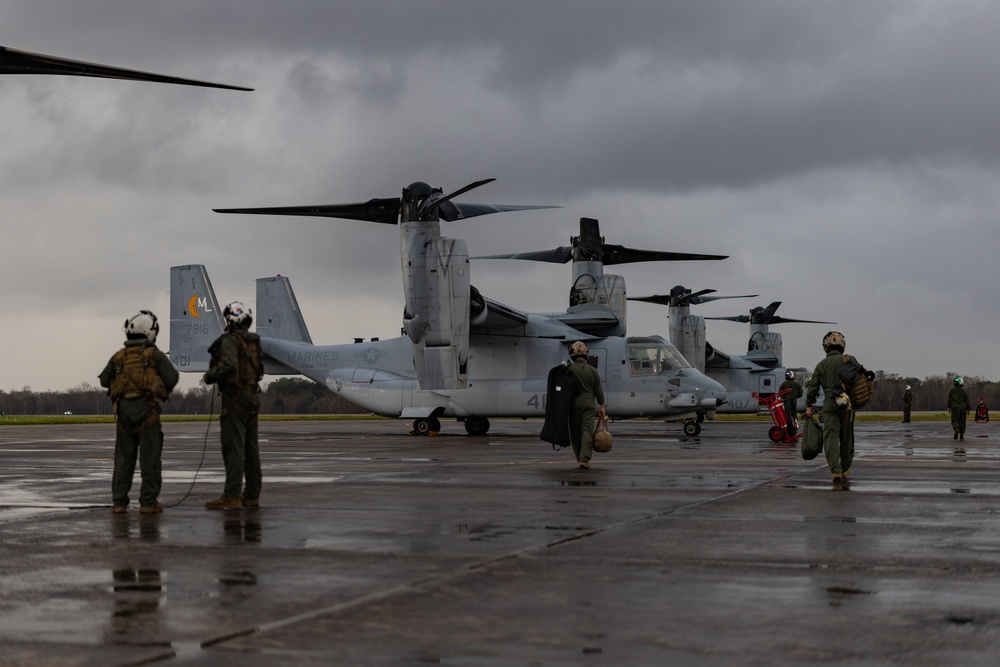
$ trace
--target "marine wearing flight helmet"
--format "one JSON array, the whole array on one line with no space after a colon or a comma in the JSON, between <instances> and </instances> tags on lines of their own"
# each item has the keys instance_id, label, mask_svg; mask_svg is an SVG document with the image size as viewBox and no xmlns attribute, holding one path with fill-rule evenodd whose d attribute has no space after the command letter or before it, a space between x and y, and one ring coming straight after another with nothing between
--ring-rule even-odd
<instances>
[{"instance_id":1,"label":"marine wearing flight helmet","mask_svg":"<svg viewBox=\"0 0 1000 667\"><path fill-rule=\"evenodd\" d=\"M127 335L124 346L113 355L99 376L100 385L106 388L115 406L116 420L116 433L112 487L113 513L126 513L137 459L140 465L141 483L139 498L140 512L145 514L162 512L162 505L158 499L162 484L161 456L163 437L160 421L160 404L167 399L180 378L178 373L166 355L156 347L155 342L159 329L158 320L151 311L142 310L125 321L123 329Z\"/></svg>"},{"instance_id":2,"label":"marine wearing flight helmet","mask_svg":"<svg viewBox=\"0 0 1000 667\"><path fill-rule=\"evenodd\" d=\"M263 376L262 349L259 335L249 331L252 321L252 313L249 307L235 300L224 308L223 315L227 325L226 332L210 345L211 364L203 379L206 384L218 384L222 395L222 406L220 416L221 448L226 474L223 495L205 503L208 509L235 509L244 505L254 507L259 506L262 477L258 441L259 381Z\"/></svg>"},{"instance_id":3,"label":"marine wearing flight helmet","mask_svg":"<svg viewBox=\"0 0 1000 667\"><path fill-rule=\"evenodd\" d=\"M844 362L845 338L841 332L831 331L824 336L822 344L826 357L818 363L806 386L807 417L813 414L813 404L817 398L821 387L824 393L823 414L823 434L824 452L834 482L840 482L849 475L854 455L854 412L847 397L843 392L841 382L838 376L838 369Z\"/></svg>"},{"instance_id":4,"label":"marine wearing flight helmet","mask_svg":"<svg viewBox=\"0 0 1000 667\"><path fill-rule=\"evenodd\" d=\"M587 363L589 351L586 345L581 341L576 341L570 347L569 354L574 363L566 369L575 376L581 388L573 403L569 420L571 443L578 462L578 468L585 470L590 468L589 462L593 453L593 443L597 414L605 415L605 399L598 371ZM595 400L599 407L599 412L595 410Z\"/></svg>"},{"instance_id":5,"label":"marine wearing flight helmet","mask_svg":"<svg viewBox=\"0 0 1000 667\"><path fill-rule=\"evenodd\" d=\"M963 387L964 381L960 376L954 379L954 385L949 393L947 401L947 409L951 416L951 424L953 431L953 439L964 440L964 435L966 428L966 420L967 412L972 410L971 402L966 392Z\"/></svg>"}]
</instances>

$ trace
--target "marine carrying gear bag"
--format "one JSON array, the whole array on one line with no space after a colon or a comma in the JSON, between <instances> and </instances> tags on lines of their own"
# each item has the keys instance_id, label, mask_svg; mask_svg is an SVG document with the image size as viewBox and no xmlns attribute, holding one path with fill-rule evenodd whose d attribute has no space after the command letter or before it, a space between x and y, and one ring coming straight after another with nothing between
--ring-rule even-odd
<instances>
[{"instance_id":1,"label":"marine carrying gear bag","mask_svg":"<svg viewBox=\"0 0 1000 667\"><path fill-rule=\"evenodd\" d=\"M823 428L818 414L814 414L805 418L802 423L803 433L801 440L801 455L804 460L811 460L817 457L823 450Z\"/></svg>"},{"instance_id":2,"label":"marine carrying gear bag","mask_svg":"<svg viewBox=\"0 0 1000 667\"><path fill-rule=\"evenodd\" d=\"M568 369L571 363L567 360L550 369L547 378L547 391L546 396L543 428L539 436L541 440L551 443L554 449L571 446L571 441L569 425L570 413L573 402L580 390L580 385L577 379Z\"/></svg>"}]
</instances>

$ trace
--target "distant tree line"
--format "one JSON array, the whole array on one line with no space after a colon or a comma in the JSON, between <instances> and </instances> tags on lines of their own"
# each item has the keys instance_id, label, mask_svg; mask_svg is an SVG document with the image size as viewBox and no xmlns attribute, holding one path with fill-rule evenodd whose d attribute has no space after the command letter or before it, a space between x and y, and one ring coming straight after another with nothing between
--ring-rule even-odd
<instances>
[{"instance_id":1,"label":"distant tree line","mask_svg":"<svg viewBox=\"0 0 1000 667\"><path fill-rule=\"evenodd\" d=\"M105 390L85 382L75 387L64 391L33 392L30 387L8 392L0 390L0 412L7 415L55 415L69 413L76 415L112 415L113 406ZM369 412L332 393L322 385L306 379L283 377L268 384L261 396L261 412L265 414L368 414ZM211 399L214 387L200 385L187 390L174 392L163 406L163 414L209 414L210 410L217 414L220 407L220 398Z\"/></svg>"},{"instance_id":2,"label":"distant tree line","mask_svg":"<svg viewBox=\"0 0 1000 667\"><path fill-rule=\"evenodd\" d=\"M873 412L902 411L902 399L906 386L910 385L913 396L912 411L945 411L947 407L947 397L954 384L954 378L960 375L953 373L929 377L922 380L876 371L875 391L873 399L863 410ZM974 410L980 396L982 396L990 410L1000 410L1000 383L993 382L979 376L961 376Z\"/></svg>"},{"instance_id":3,"label":"distant tree line","mask_svg":"<svg viewBox=\"0 0 1000 667\"><path fill-rule=\"evenodd\" d=\"M64 391L33 392L29 386L17 391L0 391L0 412L7 415L56 415L68 412L79 415L112 415L112 405L104 390L85 383ZM261 413L269 414L369 414L365 410L334 394L318 383L301 378L283 377L268 384L261 397ZM953 386L954 373L920 379L877 371L876 376L875 395L863 411L878 412L901 411L905 387L910 384L913 394L912 411L945 411L947 394ZM201 385L188 390L175 392L163 407L163 414L208 414L210 410L217 413L219 409L219 399L212 400L212 387ZM981 394L991 409L1000 410L1000 385L978 376L964 376L965 388L974 406Z\"/></svg>"}]
</instances>

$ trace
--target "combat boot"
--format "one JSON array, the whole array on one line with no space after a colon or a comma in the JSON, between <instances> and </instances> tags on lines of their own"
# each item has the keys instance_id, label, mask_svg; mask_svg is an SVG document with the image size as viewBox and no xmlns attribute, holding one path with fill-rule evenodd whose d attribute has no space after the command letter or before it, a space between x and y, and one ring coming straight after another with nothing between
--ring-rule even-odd
<instances>
[{"instance_id":1,"label":"combat boot","mask_svg":"<svg viewBox=\"0 0 1000 667\"><path fill-rule=\"evenodd\" d=\"M260 503L259 498L252 498L254 499L246 498L242 498L242 505L245 507L257 508L260 507Z\"/></svg>"},{"instance_id":2,"label":"combat boot","mask_svg":"<svg viewBox=\"0 0 1000 667\"><path fill-rule=\"evenodd\" d=\"M163 505L157 501L155 504L149 505L144 505L140 507L140 514L146 514L161 513L163 510Z\"/></svg>"},{"instance_id":3,"label":"combat boot","mask_svg":"<svg viewBox=\"0 0 1000 667\"><path fill-rule=\"evenodd\" d=\"M240 497L219 496L220 497L207 502L205 506L207 509L224 510L237 509L241 508L242 502Z\"/></svg>"}]
</instances>

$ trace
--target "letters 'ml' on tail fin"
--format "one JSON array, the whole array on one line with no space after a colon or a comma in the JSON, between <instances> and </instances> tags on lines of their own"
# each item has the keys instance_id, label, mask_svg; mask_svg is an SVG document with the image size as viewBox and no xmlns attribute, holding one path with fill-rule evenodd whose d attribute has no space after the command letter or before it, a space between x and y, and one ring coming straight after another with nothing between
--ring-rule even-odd
<instances>
[{"instance_id":1,"label":"letters 'ml' on tail fin","mask_svg":"<svg viewBox=\"0 0 1000 667\"><path fill-rule=\"evenodd\" d=\"M169 358L180 372L201 372L208 369L210 359L208 348L224 331L222 313L204 265L171 266L170 315L170 345Z\"/></svg>"}]
</instances>

